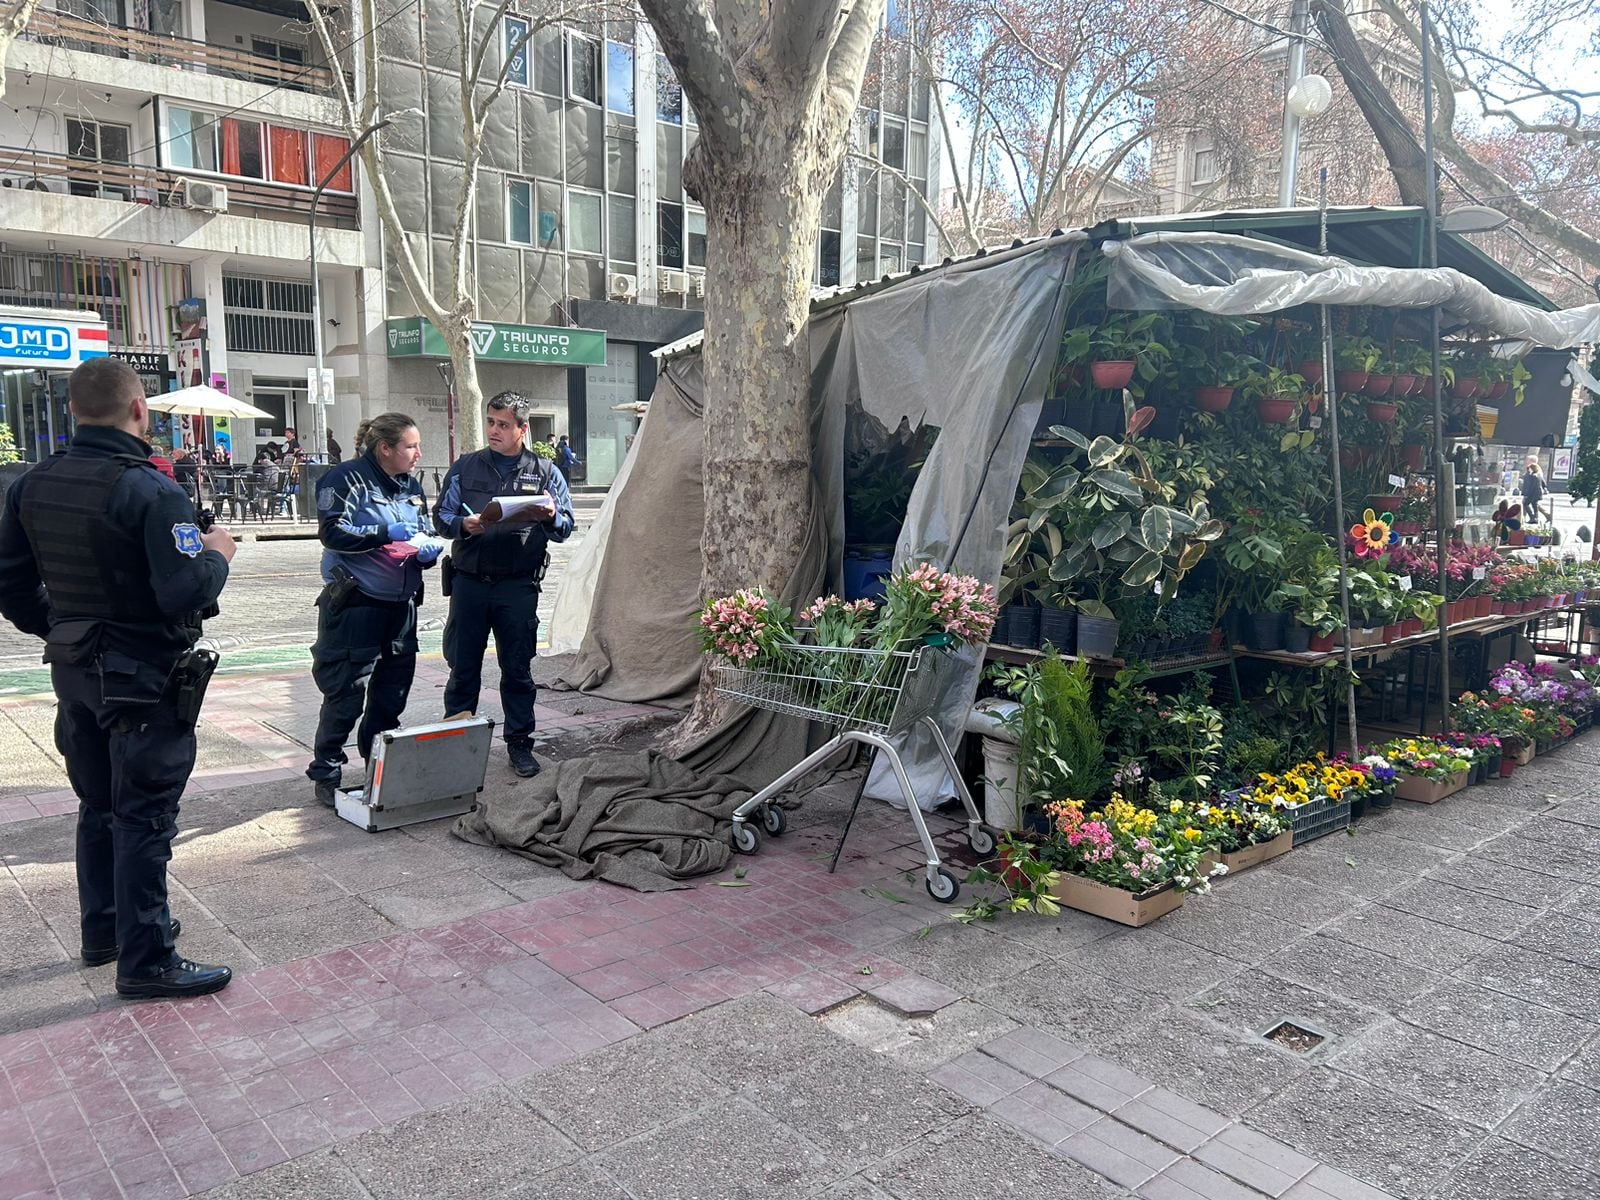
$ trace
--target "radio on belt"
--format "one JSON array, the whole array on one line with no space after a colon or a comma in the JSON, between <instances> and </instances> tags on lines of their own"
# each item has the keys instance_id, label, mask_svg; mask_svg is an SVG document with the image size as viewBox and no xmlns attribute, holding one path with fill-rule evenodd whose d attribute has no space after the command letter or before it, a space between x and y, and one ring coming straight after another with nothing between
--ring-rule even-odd
<instances>
[{"instance_id":1,"label":"radio on belt","mask_svg":"<svg viewBox=\"0 0 1600 1200\"><path fill-rule=\"evenodd\" d=\"M486 717L392 730L381 735L368 766L366 786L336 793L336 814L370 833L471 812L483 787L496 722Z\"/></svg>"}]
</instances>

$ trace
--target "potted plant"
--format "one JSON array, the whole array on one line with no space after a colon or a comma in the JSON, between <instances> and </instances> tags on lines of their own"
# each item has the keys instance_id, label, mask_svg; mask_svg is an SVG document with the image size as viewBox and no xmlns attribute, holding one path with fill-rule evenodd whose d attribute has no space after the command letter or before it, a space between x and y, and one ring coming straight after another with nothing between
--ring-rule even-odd
<instances>
[{"instance_id":1,"label":"potted plant","mask_svg":"<svg viewBox=\"0 0 1600 1200\"><path fill-rule=\"evenodd\" d=\"M1436 803L1466 787L1473 755L1471 750L1449 744L1436 739L1420 738L1398 738L1384 745L1379 751L1400 773L1395 793L1398 798L1421 803Z\"/></svg>"},{"instance_id":2,"label":"potted plant","mask_svg":"<svg viewBox=\"0 0 1600 1200\"><path fill-rule=\"evenodd\" d=\"M1142 313L1114 310L1109 312L1092 337L1090 343L1090 372L1095 387L1105 390L1118 390L1128 387L1138 370L1145 378L1154 378L1159 371L1160 363L1171 354L1167 346L1160 338L1165 332L1166 317L1160 312Z\"/></svg>"},{"instance_id":3,"label":"potted plant","mask_svg":"<svg viewBox=\"0 0 1600 1200\"><path fill-rule=\"evenodd\" d=\"M1338 391L1351 393L1360 392L1366 387L1369 375L1380 362L1382 351L1372 339L1362 336L1353 336L1342 340L1335 348L1335 383Z\"/></svg>"},{"instance_id":4,"label":"potted plant","mask_svg":"<svg viewBox=\"0 0 1600 1200\"><path fill-rule=\"evenodd\" d=\"M1233 875L1288 853L1293 848L1293 832L1282 811L1236 799L1202 807L1202 815L1219 833L1216 850L1226 875Z\"/></svg>"},{"instance_id":5,"label":"potted plant","mask_svg":"<svg viewBox=\"0 0 1600 1200\"><path fill-rule=\"evenodd\" d=\"M1252 388L1256 396L1256 408L1259 419L1268 424L1288 424L1295 416L1305 389L1305 381L1301 376L1276 367L1269 366L1252 376Z\"/></svg>"}]
</instances>

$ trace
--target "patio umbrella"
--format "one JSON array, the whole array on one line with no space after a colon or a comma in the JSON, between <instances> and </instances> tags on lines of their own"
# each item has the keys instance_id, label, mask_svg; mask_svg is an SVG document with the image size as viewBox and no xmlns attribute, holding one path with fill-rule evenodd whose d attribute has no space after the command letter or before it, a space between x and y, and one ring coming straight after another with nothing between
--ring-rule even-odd
<instances>
[{"instance_id":1,"label":"patio umbrella","mask_svg":"<svg viewBox=\"0 0 1600 1200\"><path fill-rule=\"evenodd\" d=\"M178 415L195 415L213 418L256 418L273 419L273 415L209 385L198 385L150 397L147 402L152 410Z\"/></svg>"}]
</instances>

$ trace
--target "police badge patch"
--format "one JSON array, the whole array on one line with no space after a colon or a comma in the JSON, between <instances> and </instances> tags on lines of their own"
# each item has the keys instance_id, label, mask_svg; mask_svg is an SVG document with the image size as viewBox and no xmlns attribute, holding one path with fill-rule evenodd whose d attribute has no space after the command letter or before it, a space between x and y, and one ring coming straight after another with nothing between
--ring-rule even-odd
<instances>
[{"instance_id":1,"label":"police badge patch","mask_svg":"<svg viewBox=\"0 0 1600 1200\"><path fill-rule=\"evenodd\" d=\"M181 523L172 526L172 533L175 546L180 553L192 558L197 557L204 548L200 531L195 524Z\"/></svg>"},{"instance_id":2,"label":"police badge patch","mask_svg":"<svg viewBox=\"0 0 1600 1200\"><path fill-rule=\"evenodd\" d=\"M332 512L338 503L338 495L334 488L330 487L319 488L317 495L317 505L319 512Z\"/></svg>"}]
</instances>

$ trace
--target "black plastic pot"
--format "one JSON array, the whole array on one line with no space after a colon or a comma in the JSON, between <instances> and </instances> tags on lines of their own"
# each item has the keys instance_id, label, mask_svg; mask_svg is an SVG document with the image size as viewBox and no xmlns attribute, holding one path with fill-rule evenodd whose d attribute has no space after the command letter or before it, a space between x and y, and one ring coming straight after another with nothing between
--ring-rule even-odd
<instances>
[{"instance_id":1,"label":"black plastic pot","mask_svg":"<svg viewBox=\"0 0 1600 1200\"><path fill-rule=\"evenodd\" d=\"M989 640L991 645L1011 645L1011 624L1010 617L1011 605L1001 607L997 615Z\"/></svg>"},{"instance_id":2,"label":"black plastic pot","mask_svg":"<svg viewBox=\"0 0 1600 1200\"><path fill-rule=\"evenodd\" d=\"M1395 800L1393 793L1389 791L1373 792L1368 798L1370 808L1376 810L1389 809L1393 807Z\"/></svg>"},{"instance_id":3,"label":"black plastic pot","mask_svg":"<svg viewBox=\"0 0 1600 1200\"><path fill-rule=\"evenodd\" d=\"M1285 619L1286 613L1256 613L1249 616L1244 629L1244 638L1246 646L1250 649L1258 651L1269 651L1281 649L1283 645Z\"/></svg>"},{"instance_id":4,"label":"black plastic pot","mask_svg":"<svg viewBox=\"0 0 1600 1200\"><path fill-rule=\"evenodd\" d=\"M1062 654L1076 653L1078 616L1075 610L1052 607L1041 608L1041 621L1039 635L1039 645L1049 644Z\"/></svg>"},{"instance_id":5,"label":"black plastic pot","mask_svg":"<svg viewBox=\"0 0 1600 1200\"><path fill-rule=\"evenodd\" d=\"M1121 397L1114 399L1099 399L1094 402L1092 407L1090 437L1103 435L1121 439L1125 431L1125 415Z\"/></svg>"},{"instance_id":6,"label":"black plastic pot","mask_svg":"<svg viewBox=\"0 0 1600 1200\"><path fill-rule=\"evenodd\" d=\"M1041 610L1038 606L1019 604L1006 605L1010 615L1008 630L1010 637L1008 644L1018 648L1037 648L1039 644Z\"/></svg>"},{"instance_id":7,"label":"black plastic pot","mask_svg":"<svg viewBox=\"0 0 1600 1200\"><path fill-rule=\"evenodd\" d=\"M1357 820L1364 816L1368 806L1367 797L1363 796L1351 800L1351 820Z\"/></svg>"},{"instance_id":8,"label":"black plastic pot","mask_svg":"<svg viewBox=\"0 0 1600 1200\"><path fill-rule=\"evenodd\" d=\"M1109 658L1114 657L1119 637L1120 628L1118 620L1092 617L1079 613L1077 627L1078 654L1085 657Z\"/></svg>"},{"instance_id":9,"label":"black plastic pot","mask_svg":"<svg viewBox=\"0 0 1600 1200\"><path fill-rule=\"evenodd\" d=\"M1483 780L1487 781L1499 778L1502 761L1502 755L1497 753L1490 756L1487 761Z\"/></svg>"},{"instance_id":10,"label":"black plastic pot","mask_svg":"<svg viewBox=\"0 0 1600 1200\"><path fill-rule=\"evenodd\" d=\"M1310 648L1311 630L1296 620L1288 620L1284 628L1283 639L1283 648L1288 651L1298 653L1308 652Z\"/></svg>"}]
</instances>

